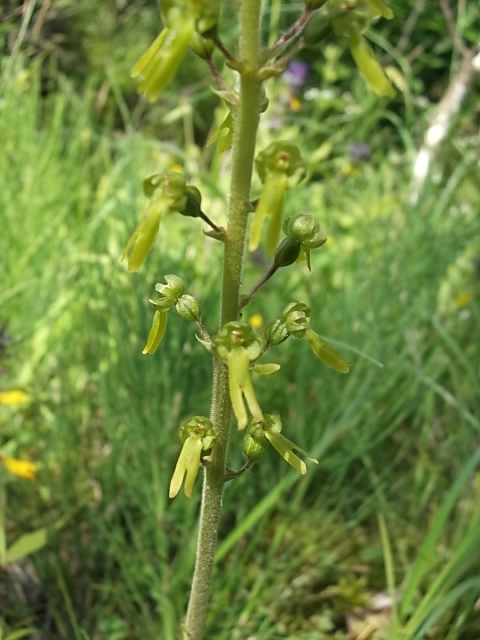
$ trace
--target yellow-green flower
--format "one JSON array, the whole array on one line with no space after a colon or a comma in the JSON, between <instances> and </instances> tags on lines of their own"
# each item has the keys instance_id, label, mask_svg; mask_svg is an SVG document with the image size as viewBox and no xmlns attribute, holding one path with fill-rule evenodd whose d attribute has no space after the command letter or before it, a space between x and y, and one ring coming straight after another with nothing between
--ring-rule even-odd
<instances>
[{"instance_id":1,"label":"yellow-green flower","mask_svg":"<svg viewBox=\"0 0 480 640\"><path fill-rule=\"evenodd\" d=\"M174 498L178 493L183 482L185 495L190 498L192 494L194 483L203 460L209 455L215 442L216 438L211 421L207 418L202 416L195 416L189 420L182 422L179 429L180 438L183 444L170 484L169 491L169 497Z\"/></svg>"},{"instance_id":2,"label":"yellow-green flower","mask_svg":"<svg viewBox=\"0 0 480 640\"><path fill-rule=\"evenodd\" d=\"M217 335L212 338L212 345L217 356L228 365L229 392L232 408L240 430L246 427L248 419L245 402L251 414L259 421L263 421L263 415L255 394L250 373L251 365L262 355L263 342L248 323L240 321L233 321L225 324Z\"/></svg>"},{"instance_id":3,"label":"yellow-green flower","mask_svg":"<svg viewBox=\"0 0 480 640\"><path fill-rule=\"evenodd\" d=\"M192 496L193 486L196 479L201 462L202 442L200 436L192 435L185 440L180 454L170 483L169 492L169 497L173 498L178 494L185 477L184 491L186 496L190 498Z\"/></svg>"},{"instance_id":4,"label":"yellow-green flower","mask_svg":"<svg viewBox=\"0 0 480 640\"><path fill-rule=\"evenodd\" d=\"M38 465L32 462L25 460L11 458L0 455L0 463L12 474L20 478L31 481L35 481L38 470Z\"/></svg>"},{"instance_id":5,"label":"yellow-green flower","mask_svg":"<svg viewBox=\"0 0 480 640\"><path fill-rule=\"evenodd\" d=\"M132 78L140 76L141 82L138 87L138 92L146 96L149 101L154 102L174 77L189 48L191 42L193 38L195 25L193 16L187 17L180 12L170 11L169 20L170 27L165 27L149 48L136 63L132 71Z\"/></svg>"},{"instance_id":6,"label":"yellow-green flower","mask_svg":"<svg viewBox=\"0 0 480 640\"><path fill-rule=\"evenodd\" d=\"M251 418L249 421L247 435L249 438L247 442L244 442L244 451L248 454L251 449L259 458L260 456L253 446L254 442L260 444L265 437L287 463L291 465L296 470L303 475L308 471L305 462L298 457L294 452L298 452L312 462L318 465L318 461L294 443L281 434L282 424L279 415L264 414L264 420L261 422Z\"/></svg>"},{"instance_id":7,"label":"yellow-green flower","mask_svg":"<svg viewBox=\"0 0 480 640\"><path fill-rule=\"evenodd\" d=\"M248 419L244 402L244 398L252 416L259 421L263 421L263 416L262 411L258 403L250 376L250 360L248 352L242 345L233 349L229 352L227 361L229 377L229 391L233 411L237 420L239 430L243 430L247 425Z\"/></svg>"}]
</instances>

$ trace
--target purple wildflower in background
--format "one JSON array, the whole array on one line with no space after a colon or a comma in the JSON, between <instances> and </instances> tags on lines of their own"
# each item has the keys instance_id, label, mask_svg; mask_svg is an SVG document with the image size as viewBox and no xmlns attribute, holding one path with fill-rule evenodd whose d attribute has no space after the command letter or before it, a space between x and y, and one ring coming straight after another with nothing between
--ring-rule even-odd
<instances>
[{"instance_id":1,"label":"purple wildflower in background","mask_svg":"<svg viewBox=\"0 0 480 640\"><path fill-rule=\"evenodd\" d=\"M293 91L299 91L305 84L309 75L309 68L308 64L302 61L291 61L288 66L282 77L288 85Z\"/></svg>"},{"instance_id":2,"label":"purple wildflower in background","mask_svg":"<svg viewBox=\"0 0 480 640\"><path fill-rule=\"evenodd\" d=\"M364 142L352 143L348 148L348 154L352 161L367 161L371 159L371 150L368 144Z\"/></svg>"}]
</instances>

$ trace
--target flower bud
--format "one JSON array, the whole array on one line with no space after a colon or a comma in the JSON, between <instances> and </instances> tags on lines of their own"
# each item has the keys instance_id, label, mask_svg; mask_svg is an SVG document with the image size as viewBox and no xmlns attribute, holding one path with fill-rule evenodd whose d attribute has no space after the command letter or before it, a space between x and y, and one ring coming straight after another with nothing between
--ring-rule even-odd
<instances>
[{"instance_id":1,"label":"flower bud","mask_svg":"<svg viewBox=\"0 0 480 640\"><path fill-rule=\"evenodd\" d=\"M263 431L260 439L255 438L248 433L245 436L243 442L243 449L245 454L250 462L256 462L262 458L265 452L265 448L262 442L265 436L264 436Z\"/></svg>"},{"instance_id":2,"label":"flower bud","mask_svg":"<svg viewBox=\"0 0 480 640\"><path fill-rule=\"evenodd\" d=\"M307 46L314 46L322 42L331 35L333 31L330 16L327 11L315 11L306 24L303 34L304 41Z\"/></svg>"},{"instance_id":3,"label":"flower bud","mask_svg":"<svg viewBox=\"0 0 480 640\"><path fill-rule=\"evenodd\" d=\"M180 214L189 217L199 217L201 213L201 204L202 198L199 189L192 185L186 185L186 200L185 205L183 209L179 211Z\"/></svg>"},{"instance_id":4,"label":"flower bud","mask_svg":"<svg viewBox=\"0 0 480 640\"><path fill-rule=\"evenodd\" d=\"M283 230L286 235L299 241L301 244L310 249L314 249L320 247L325 243L327 239L322 232L319 223L311 215L305 214L300 214L286 218L283 224Z\"/></svg>"},{"instance_id":5,"label":"flower bud","mask_svg":"<svg viewBox=\"0 0 480 640\"><path fill-rule=\"evenodd\" d=\"M270 322L266 325L264 332L264 337L265 343L267 348L278 345L282 343L289 337L289 333L285 324L283 320L278 319Z\"/></svg>"},{"instance_id":6,"label":"flower bud","mask_svg":"<svg viewBox=\"0 0 480 640\"><path fill-rule=\"evenodd\" d=\"M201 58L205 60L210 60L212 56L214 45L212 40L203 37L197 32L195 32L191 41L190 46L194 53Z\"/></svg>"},{"instance_id":7,"label":"flower bud","mask_svg":"<svg viewBox=\"0 0 480 640\"><path fill-rule=\"evenodd\" d=\"M200 309L198 304L196 300L190 295L182 295L178 300L175 306L175 310L183 319L191 321L197 321L200 317Z\"/></svg>"},{"instance_id":8,"label":"flower bud","mask_svg":"<svg viewBox=\"0 0 480 640\"><path fill-rule=\"evenodd\" d=\"M301 243L297 240L291 237L286 237L277 248L274 255L274 266L278 268L288 266L296 262L299 256L301 247Z\"/></svg>"},{"instance_id":9,"label":"flower bud","mask_svg":"<svg viewBox=\"0 0 480 640\"><path fill-rule=\"evenodd\" d=\"M297 302L292 302L282 312L281 317L284 322L289 334L299 338L304 338L306 332L309 328L309 325L311 313L311 309L303 303Z\"/></svg>"}]
</instances>

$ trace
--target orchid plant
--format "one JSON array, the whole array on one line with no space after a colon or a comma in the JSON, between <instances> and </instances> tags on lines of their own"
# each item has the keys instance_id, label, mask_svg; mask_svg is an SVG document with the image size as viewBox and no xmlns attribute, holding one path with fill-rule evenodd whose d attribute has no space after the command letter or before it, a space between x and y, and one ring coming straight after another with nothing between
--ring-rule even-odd
<instances>
[{"instance_id":1,"label":"orchid plant","mask_svg":"<svg viewBox=\"0 0 480 640\"><path fill-rule=\"evenodd\" d=\"M211 87L228 108L228 115L207 143L217 143L219 153L232 149L227 229L217 226L202 209L202 193L179 172L167 169L144 180L144 193L149 202L122 255L130 272L139 270L153 247L161 223L167 225L169 216L177 214L200 219L209 226L208 234L223 246L223 275L219 326L211 333L205 325L199 302L186 292L182 278L172 274L164 275L165 283L155 286L160 297L149 301L154 309L153 322L143 353L154 355L166 334L168 314L172 311L197 327L197 338L212 358L213 378L210 416L191 416L180 425L179 433L182 446L170 485L169 496L175 498L183 485L185 495L191 498L199 470L203 468L203 487L195 567L188 608L182 631L184 640L202 640L204 633L224 483L238 477L262 458L266 441L301 475L308 471L300 456L313 463L317 461L283 435L280 417L264 411L255 391L255 376L275 373L280 365L262 360L266 354L292 337L306 340L316 358L335 371L347 375L351 365L310 327L311 309L301 301L289 302L279 317L269 321L262 336L241 319L241 309L249 304L263 286L280 269L305 261L311 271L310 251L319 249L327 242L318 222L308 211L284 217L285 193L306 181L308 170L299 148L291 142L276 140L265 149L256 150L257 131L261 114L269 107L263 83L283 73L303 48L316 46L330 38L344 39L363 78L378 96L391 96L394 90L363 34L376 17L392 18L392 12L382 0L305 0L304 9L290 28L269 47L263 46L260 36L262 0L240 0L238 6L240 30L237 48L231 52L221 40L220 0L161 0L162 31L135 66L131 75L140 79L138 90L150 101L156 101L173 78L189 49L203 59L217 86ZM263 247L273 262L250 292L240 293L246 246L250 252ZM232 418L238 429L245 431L243 445L246 461L240 470L233 470L225 463ZM239 81L230 89L213 57L217 50ZM264 188L257 199L252 199L251 184L254 167Z\"/></svg>"}]
</instances>

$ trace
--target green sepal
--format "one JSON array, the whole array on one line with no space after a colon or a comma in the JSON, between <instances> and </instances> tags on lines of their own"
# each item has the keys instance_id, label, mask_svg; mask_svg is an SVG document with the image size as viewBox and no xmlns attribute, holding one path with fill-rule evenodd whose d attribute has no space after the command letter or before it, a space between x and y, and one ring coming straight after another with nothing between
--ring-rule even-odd
<instances>
[{"instance_id":1,"label":"green sepal","mask_svg":"<svg viewBox=\"0 0 480 640\"><path fill-rule=\"evenodd\" d=\"M311 309L306 304L299 302L292 302L281 312L281 318L285 325L289 334L299 338L304 338L309 326L311 314Z\"/></svg>"},{"instance_id":2,"label":"green sepal","mask_svg":"<svg viewBox=\"0 0 480 640\"><path fill-rule=\"evenodd\" d=\"M179 277L173 274L169 274L164 276L165 284L157 283L155 287L156 291L165 296L176 301L179 297L183 295L184 291L184 285L183 280Z\"/></svg>"},{"instance_id":3,"label":"green sepal","mask_svg":"<svg viewBox=\"0 0 480 640\"><path fill-rule=\"evenodd\" d=\"M269 375L276 372L281 368L279 364L275 363L254 363L251 367L252 372L261 375Z\"/></svg>"},{"instance_id":4,"label":"green sepal","mask_svg":"<svg viewBox=\"0 0 480 640\"><path fill-rule=\"evenodd\" d=\"M302 213L294 216L290 216L285 219L282 226L283 232L288 236L297 240L310 249L315 249L324 245L327 239L324 235L318 222L311 215Z\"/></svg>"},{"instance_id":5,"label":"green sepal","mask_svg":"<svg viewBox=\"0 0 480 640\"><path fill-rule=\"evenodd\" d=\"M351 366L344 358L311 329L307 329L306 334L306 338L314 354L325 364L329 367L343 374L348 374L350 370Z\"/></svg>"}]
</instances>

